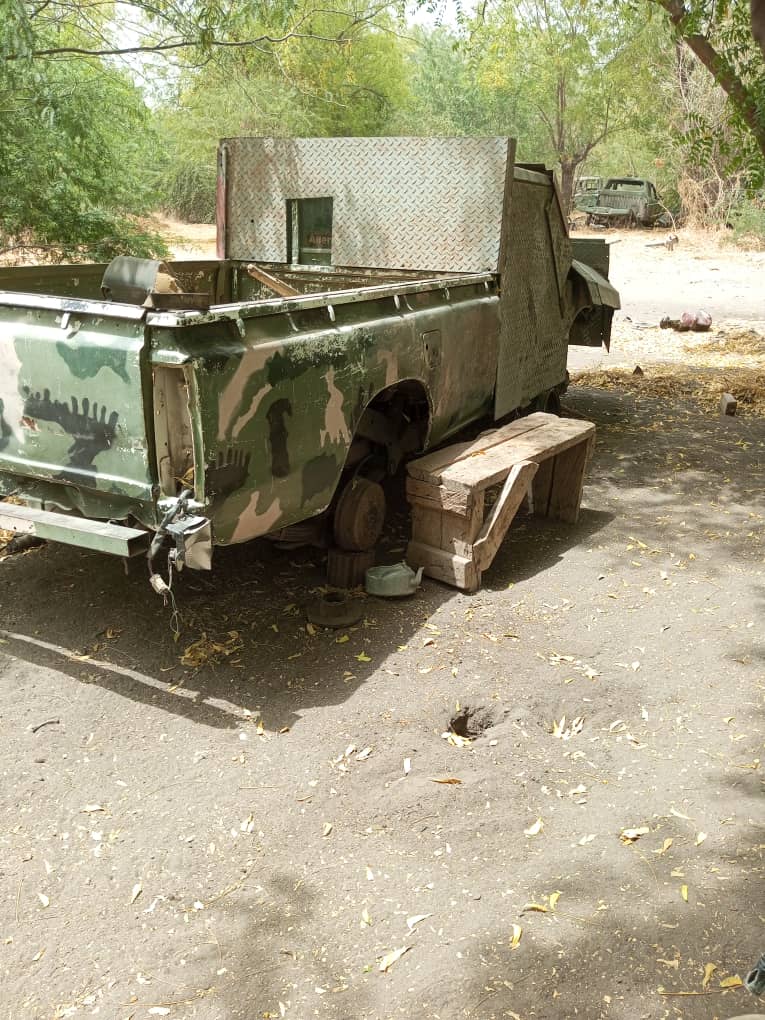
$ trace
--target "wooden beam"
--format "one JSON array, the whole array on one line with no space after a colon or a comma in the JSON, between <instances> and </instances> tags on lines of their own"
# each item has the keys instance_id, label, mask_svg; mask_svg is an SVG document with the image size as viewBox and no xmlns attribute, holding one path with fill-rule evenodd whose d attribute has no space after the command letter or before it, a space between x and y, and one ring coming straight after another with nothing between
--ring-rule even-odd
<instances>
[{"instance_id":1,"label":"wooden beam","mask_svg":"<svg viewBox=\"0 0 765 1020\"><path fill-rule=\"evenodd\" d=\"M256 280L260 283L280 296L285 297L291 297L300 296L301 292L265 270L256 264L252 263L246 266L246 270L249 276Z\"/></svg>"}]
</instances>

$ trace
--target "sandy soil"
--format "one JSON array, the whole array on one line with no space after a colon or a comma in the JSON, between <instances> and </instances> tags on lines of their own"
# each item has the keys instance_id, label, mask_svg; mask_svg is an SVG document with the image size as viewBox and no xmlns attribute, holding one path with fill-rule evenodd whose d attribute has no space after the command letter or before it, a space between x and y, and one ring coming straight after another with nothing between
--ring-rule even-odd
<instances>
[{"instance_id":1,"label":"sandy soil","mask_svg":"<svg viewBox=\"0 0 765 1020\"><path fill-rule=\"evenodd\" d=\"M566 403L598 425L598 441L577 526L519 519L475 597L427 581L413 598L399 602L365 598L363 621L343 632L307 628L302 608L325 581L321 553L279 553L261 545L218 551L212 575L184 574L175 589L183 630L175 642L168 613L138 567L127 578L117 560L66 547L46 546L0 561L0 1019L61 1020L66 1017L337 1020L666 1020L711 1020L757 1010L739 981L762 951L763 574L765 559L765 418L719 418L691 405L573 387ZM394 490L384 558L400 558L408 527L400 493ZM485 726L461 747L443 737L472 708ZM676 256L648 252L645 263L678 266Z\"/></svg>"},{"instance_id":2,"label":"sandy soil","mask_svg":"<svg viewBox=\"0 0 765 1020\"><path fill-rule=\"evenodd\" d=\"M714 321L709 336L717 336L720 329L745 328L765 332L765 252L740 250L731 245L726 235L681 230L677 246L672 251L654 245L668 236L666 231L576 231L574 236L604 236L611 245L610 277L620 292L622 308L615 316L611 352L578 348L571 351L570 368L644 364L657 361L686 361L687 345L694 337L658 328L662 317L678 318L685 311L707 310Z\"/></svg>"},{"instance_id":3,"label":"sandy soil","mask_svg":"<svg viewBox=\"0 0 765 1020\"><path fill-rule=\"evenodd\" d=\"M162 235L174 259L199 259L216 257L216 228L214 224L190 224L157 214L154 218L155 227Z\"/></svg>"}]
</instances>

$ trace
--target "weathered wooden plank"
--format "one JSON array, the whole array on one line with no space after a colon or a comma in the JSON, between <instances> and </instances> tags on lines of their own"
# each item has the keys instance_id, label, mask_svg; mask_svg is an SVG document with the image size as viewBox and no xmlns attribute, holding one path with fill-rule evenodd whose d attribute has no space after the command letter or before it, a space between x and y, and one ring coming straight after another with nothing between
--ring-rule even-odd
<instances>
[{"instance_id":1,"label":"weathered wooden plank","mask_svg":"<svg viewBox=\"0 0 765 1020\"><path fill-rule=\"evenodd\" d=\"M492 562L520 505L525 497L531 482L538 470L538 465L530 460L513 466L505 481L502 491L473 545L472 554L479 572L485 570Z\"/></svg>"},{"instance_id":2,"label":"weathered wooden plank","mask_svg":"<svg viewBox=\"0 0 765 1020\"><path fill-rule=\"evenodd\" d=\"M443 514L439 508L429 508L416 504L412 506L411 522L412 530L412 539L423 544L440 548L442 544Z\"/></svg>"},{"instance_id":3,"label":"weathered wooden plank","mask_svg":"<svg viewBox=\"0 0 765 1020\"><path fill-rule=\"evenodd\" d=\"M442 514L442 532L439 547L448 552L467 557L472 556L472 547L482 528L484 516L484 493L476 493L477 498L469 514L465 516L446 513Z\"/></svg>"},{"instance_id":4,"label":"weathered wooden plank","mask_svg":"<svg viewBox=\"0 0 765 1020\"><path fill-rule=\"evenodd\" d=\"M576 523L579 514L585 470L593 440L590 438L567 450L561 452L556 456L548 510L548 516L570 523Z\"/></svg>"},{"instance_id":5,"label":"weathered wooden plank","mask_svg":"<svg viewBox=\"0 0 765 1020\"><path fill-rule=\"evenodd\" d=\"M538 412L482 434L475 440L445 447L408 463L409 476L438 484L440 475L443 470L467 458L478 455L506 441L535 430L546 424L560 420L554 415Z\"/></svg>"},{"instance_id":6,"label":"weathered wooden plank","mask_svg":"<svg viewBox=\"0 0 765 1020\"><path fill-rule=\"evenodd\" d=\"M480 582L480 573L471 559L453 554L413 541L407 546L406 561L414 568L423 567L424 574L464 590L473 591L478 589Z\"/></svg>"},{"instance_id":7,"label":"weathered wooden plank","mask_svg":"<svg viewBox=\"0 0 765 1020\"><path fill-rule=\"evenodd\" d=\"M543 460L582 442L594 434L595 426L590 423L568 420L558 420L556 425L547 425L502 446L488 451L485 455L461 461L442 472L442 482L449 486L484 489L503 480L507 473L513 465L525 460Z\"/></svg>"},{"instance_id":8,"label":"weathered wooden plank","mask_svg":"<svg viewBox=\"0 0 765 1020\"><path fill-rule=\"evenodd\" d=\"M555 458L551 457L540 461L538 471L532 482L531 493L532 512L538 516L547 516L554 469Z\"/></svg>"},{"instance_id":9,"label":"weathered wooden plank","mask_svg":"<svg viewBox=\"0 0 765 1020\"><path fill-rule=\"evenodd\" d=\"M467 515L474 503L473 491L462 489L450 489L446 487L432 484L418 478L408 477L406 481L406 490L407 498L410 503L420 504L427 508L440 509L448 512Z\"/></svg>"},{"instance_id":10,"label":"weathered wooden plank","mask_svg":"<svg viewBox=\"0 0 765 1020\"><path fill-rule=\"evenodd\" d=\"M285 297L289 297L300 296L301 292L256 264L252 263L246 266L246 270L249 276L256 280L280 296Z\"/></svg>"}]
</instances>

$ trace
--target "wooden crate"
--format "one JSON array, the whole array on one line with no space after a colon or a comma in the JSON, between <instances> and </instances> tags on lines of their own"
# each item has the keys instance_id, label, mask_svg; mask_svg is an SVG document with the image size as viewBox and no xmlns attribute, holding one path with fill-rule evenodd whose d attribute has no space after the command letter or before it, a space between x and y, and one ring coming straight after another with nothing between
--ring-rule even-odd
<instances>
[{"instance_id":1,"label":"wooden crate","mask_svg":"<svg viewBox=\"0 0 765 1020\"><path fill-rule=\"evenodd\" d=\"M594 439L595 424L580 420L562 419L547 413L535 413L477 437L475 441L445 447L408 464L407 497L412 509L412 539L407 547L406 561L413 567L423 566L425 574L467 591L476 591L480 586L482 572L490 566L521 503L527 498L533 513L575 523L578 517L585 469ZM493 507L485 514L485 490L502 483L502 489Z\"/></svg>"}]
</instances>

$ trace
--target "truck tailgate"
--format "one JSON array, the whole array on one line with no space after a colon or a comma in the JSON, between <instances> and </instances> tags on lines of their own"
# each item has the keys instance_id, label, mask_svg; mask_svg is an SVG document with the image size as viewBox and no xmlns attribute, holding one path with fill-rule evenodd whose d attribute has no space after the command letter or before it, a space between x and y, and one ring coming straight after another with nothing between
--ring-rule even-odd
<instances>
[{"instance_id":1,"label":"truck tailgate","mask_svg":"<svg viewBox=\"0 0 765 1020\"><path fill-rule=\"evenodd\" d=\"M139 307L0 292L0 475L8 489L8 477L46 482L109 494L118 501L151 499L152 480L145 414L142 369L144 342L144 309Z\"/></svg>"}]
</instances>

